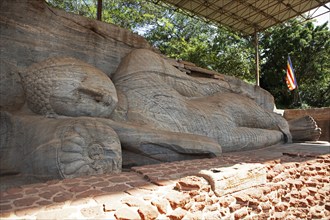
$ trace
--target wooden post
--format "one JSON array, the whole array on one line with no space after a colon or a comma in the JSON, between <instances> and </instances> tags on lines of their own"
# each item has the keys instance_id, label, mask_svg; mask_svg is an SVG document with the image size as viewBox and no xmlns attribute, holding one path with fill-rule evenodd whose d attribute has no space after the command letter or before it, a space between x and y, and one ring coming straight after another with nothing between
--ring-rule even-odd
<instances>
[{"instance_id":1,"label":"wooden post","mask_svg":"<svg viewBox=\"0 0 330 220\"><path fill-rule=\"evenodd\" d=\"M102 0L98 0L97 3L97 20L101 21L102 17Z\"/></svg>"},{"instance_id":2,"label":"wooden post","mask_svg":"<svg viewBox=\"0 0 330 220\"><path fill-rule=\"evenodd\" d=\"M259 77L260 79L259 74L259 50L258 33L256 28L255 30L254 36L255 44L255 57L256 73L255 77L256 79L256 85L259 86L260 86Z\"/></svg>"}]
</instances>

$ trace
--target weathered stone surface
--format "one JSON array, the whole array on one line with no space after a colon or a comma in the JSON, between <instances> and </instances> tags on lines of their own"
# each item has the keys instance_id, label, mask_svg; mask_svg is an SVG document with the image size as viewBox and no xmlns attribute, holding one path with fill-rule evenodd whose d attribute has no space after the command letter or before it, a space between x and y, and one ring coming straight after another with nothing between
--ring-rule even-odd
<instances>
[{"instance_id":1,"label":"weathered stone surface","mask_svg":"<svg viewBox=\"0 0 330 220\"><path fill-rule=\"evenodd\" d=\"M302 141L318 141L321 135L321 128L319 128L315 121L310 115L306 116L288 121L291 134L292 134L293 141L297 142Z\"/></svg>"},{"instance_id":2,"label":"weathered stone surface","mask_svg":"<svg viewBox=\"0 0 330 220\"><path fill-rule=\"evenodd\" d=\"M187 212L187 211L181 208L178 208L174 210L174 211L167 215L167 217L171 220L179 220L183 219L183 218Z\"/></svg>"},{"instance_id":3,"label":"weathered stone surface","mask_svg":"<svg viewBox=\"0 0 330 220\"><path fill-rule=\"evenodd\" d=\"M176 188L181 191L202 190L200 189L204 188L208 188L205 186L209 186L207 185L207 181L203 178L194 176L189 176L184 178L183 178L179 180L178 181L176 184Z\"/></svg>"},{"instance_id":4,"label":"weathered stone surface","mask_svg":"<svg viewBox=\"0 0 330 220\"><path fill-rule=\"evenodd\" d=\"M170 192L166 194L166 198L169 202L172 208L175 209L179 207L184 207L184 205L188 203L190 199L190 197L188 195L180 193L176 191L170 191Z\"/></svg>"},{"instance_id":5,"label":"weathered stone surface","mask_svg":"<svg viewBox=\"0 0 330 220\"><path fill-rule=\"evenodd\" d=\"M126 197L121 200L122 203L126 204L131 207L140 207L144 205L146 205L146 203L142 200L139 198L131 196L127 197Z\"/></svg>"},{"instance_id":6,"label":"weathered stone surface","mask_svg":"<svg viewBox=\"0 0 330 220\"><path fill-rule=\"evenodd\" d=\"M223 152L245 150L258 148L284 141L285 137L290 141L291 137L287 122L280 116L263 107L262 103L258 103L251 99L261 96L270 96L264 90L254 90L252 86L247 85L236 87L230 80L226 81L191 77L173 67L160 56L149 50L141 49L133 51L123 59L112 79L119 95L119 100L117 108L113 115L113 120L146 125L156 129L182 133L190 133L215 139L221 145ZM171 152L162 152L154 146L145 145L139 148L146 154L161 159ZM212 152L216 154L221 151L213 148ZM188 153L189 149L182 149L183 153ZM121 96L125 101L121 102ZM123 114L120 112L128 112Z\"/></svg>"},{"instance_id":7,"label":"weathered stone surface","mask_svg":"<svg viewBox=\"0 0 330 220\"><path fill-rule=\"evenodd\" d=\"M170 205L169 201L166 199L161 199L157 198L153 200L152 199L151 204L155 206L159 212L159 213L164 214L166 213L168 208Z\"/></svg>"},{"instance_id":8,"label":"weathered stone surface","mask_svg":"<svg viewBox=\"0 0 330 220\"><path fill-rule=\"evenodd\" d=\"M330 110L329 106L324 108L304 109L286 109L284 112L284 118L289 121L304 117L308 115L310 115L316 122L319 128L321 128L322 132L321 137L320 135L319 140L324 141L330 141Z\"/></svg>"},{"instance_id":9,"label":"weathered stone surface","mask_svg":"<svg viewBox=\"0 0 330 220\"><path fill-rule=\"evenodd\" d=\"M0 112L1 124L5 120L10 120L12 124L7 124L7 128L1 135L7 142L1 144L1 150L7 150L1 153L0 168L1 173L12 172L19 172L27 174L31 174L43 179L62 178L68 178L99 173L115 172L121 170L121 151L120 142L116 133L108 126L91 118L47 118L31 115L12 115L6 112Z\"/></svg>"},{"instance_id":10,"label":"weathered stone surface","mask_svg":"<svg viewBox=\"0 0 330 220\"><path fill-rule=\"evenodd\" d=\"M51 58L32 65L20 74L25 92L27 102L29 109L38 114L50 116L54 117L58 115L72 116L109 117L117 104L118 101L115 87L109 77L100 70L82 61L70 57L62 58Z\"/></svg>"},{"instance_id":11,"label":"weathered stone surface","mask_svg":"<svg viewBox=\"0 0 330 220\"><path fill-rule=\"evenodd\" d=\"M1 40L0 45L1 50L0 57L0 74L1 78L0 89L0 106L2 110L17 109L22 105L24 96L22 89L17 84L17 73L24 68L51 57L68 56L82 60L102 70L109 76L114 73L122 57L124 56L134 48L151 48L145 39L131 32L120 27L59 10L48 6L44 0L14 0L12 1L1 1L0 6L1 10L0 31Z\"/></svg>"},{"instance_id":12,"label":"weathered stone surface","mask_svg":"<svg viewBox=\"0 0 330 220\"><path fill-rule=\"evenodd\" d=\"M140 206L138 210L139 215L140 215L143 220L152 220L156 219L159 214L156 207L153 206L149 204L144 204Z\"/></svg>"},{"instance_id":13,"label":"weathered stone surface","mask_svg":"<svg viewBox=\"0 0 330 220\"><path fill-rule=\"evenodd\" d=\"M213 190L217 196L222 196L229 193L249 188L255 186L261 185L266 183L266 170L264 165L260 164L238 164L234 166L229 168L214 168L210 170L203 170L198 173L198 175L203 177L209 181Z\"/></svg>"},{"instance_id":14,"label":"weathered stone surface","mask_svg":"<svg viewBox=\"0 0 330 220\"><path fill-rule=\"evenodd\" d=\"M134 219L138 220L141 219L141 218L137 211L134 210L130 208L128 208L124 207L126 208L121 208L119 209L115 212L115 216L117 220L127 220Z\"/></svg>"},{"instance_id":15,"label":"weathered stone surface","mask_svg":"<svg viewBox=\"0 0 330 220\"><path fill-rule=\"evenodd\" d=\"M216 79L206 78L194 78L180 71L160 55L153 52L144 39L118 27L64 12L50 7L44 1L20 0L13 1L1 1L0 23L1 33L1 76L4 75L4 88L0 88L0 95L6 97L1 104L1 143L0 148L1 174L16 173L31 174L45 179L60 178L70 178L83 175L99 174L120 171L122 163L124 167L180 160L219 156L223 152L255 149L291 140L288 123L280 116L274 113L274 99L268 92L232 77L220 76ZM132 185L122 184L112 187L101 184L99 188L88 191L92 195L105 191L122 190L145 183L141 182ZM160 183L165 180L160 178L155 174L149 175L151 182ZM182 167L187 173L193 171ZM16 86L15 91L7 86ZM85 196L85 191L76 196ZM26 105L22 107L25 95ZM196 67L193 71L202 71ZM97 182L96 178L89 183Z\"/></svg>"}]
</instances>

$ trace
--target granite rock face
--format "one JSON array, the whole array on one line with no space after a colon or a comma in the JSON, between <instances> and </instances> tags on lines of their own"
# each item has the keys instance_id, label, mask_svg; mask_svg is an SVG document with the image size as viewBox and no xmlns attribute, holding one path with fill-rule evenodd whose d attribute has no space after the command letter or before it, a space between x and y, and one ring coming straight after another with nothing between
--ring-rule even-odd
<instances>
[{"instance_id":1,"label":"granite rock face","mask_svg":"<svg viewBox=\"0 0 330 220\"><path fill-rule=\"evenodd\" d=\"M1 174L20 173L35 175L43 179L76 177L86 175L121 171L121 166L125 167L188 159L219 156L223 152L254 149L292 140L287 121L273 112L275 99L266 91L231 77L224 76L217 79L195 78L177 69L163 57L155 52L143 38L116 26L70 14L50 7L41 0L0 1L0 49L1 81L0 85L1 135Z\"/></svg>"},{"instance_id":2,"label":"granite rock face","mask_svg":"<svg viewBox=\"0 0 330 220\"><path fill-rule=\"evenodd\" d=\"M21 73L22 81L26 96L28 107L37 114L51 116L62 115L76 117L81 116L102 117L106 118L110 116L118 101L115 87L109 77L100 70L82 61L72 58L51 58L44 61L31 65L28 69Z\"/></svg>"},{"instance_id":3,"label":"granite rock face","mask_svg":"<svg viewBox=\"0 0 330 220\"><path fill-rule=\"evenodd\" d=\"M17 83L18 73L33 64L55 57L73 57L83 61L101 70L109 76L114 73L122 58L134 48L150 48L150 46L144 38L120 27L59 10L48 6L46 2L42 0L12 0L12 1L0 1L0 35L1 39L0 44L1 51L0 56L0 75L1 79L0 94L0 109L5 110L18 110L24 102L24 93Z\"/></svg>"},{"instance_id":4,"label":"granite rock face","mask_svg":"<svg viewBox=\"0 0 330 220\"><path fill-rule=\"evenodd\" d=\"M45 180L56 178L70 178L80 176L116 172L121 171L122 162L122 158L120 142L118 136L112 128L92 118L83 117L75 118L47 118L34 115L19 114L13 115L7 112L1 112L0 116L1 126L1 137L0 156L1 160L0 173L3 174L22 173L28 175L33 175L40 179Z\"/></svg>"},{"instance_id":5,"label":"granite rock face","mask_svg":"<svg viewBox=\"0 0 330 220\"><path fill-rule=\"evenodd\" d=\"M127 114L114 114L114 119L119 121L145 125L160 130L200 135L209 137L217 141L221 146L224 152L254 149L267 146L286 141L292 141L287 121L280 116L263 107L262 103L257 103L254 99L259 96L271 96L265 91L251 93L251 85L242 85L238 91L229 81L200 78L193 78L175 68L160 56L147 49L137 49L128 54L118 68L112 79L119 94L124 94L119 97L118 109Z\"/></svg>"}]
</instances>

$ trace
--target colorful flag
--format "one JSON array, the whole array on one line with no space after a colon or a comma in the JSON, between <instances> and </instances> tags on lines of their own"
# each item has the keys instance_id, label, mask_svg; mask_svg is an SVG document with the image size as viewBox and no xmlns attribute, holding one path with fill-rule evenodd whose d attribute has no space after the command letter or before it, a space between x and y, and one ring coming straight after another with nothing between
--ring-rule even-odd
<instances>
[{"instance_id":1,"label":"colorful flag","mask_svg":"<svg viewBox=\"0 0 330 220\"><path fill-rule=\"evenodd\" d=\"M297 84L296 79L294 74L294 70L292 65L290 57L288 55L287 67L286 78L286 82L289 89L291 91L297 88Z\"/></svg>"}]
</instances>

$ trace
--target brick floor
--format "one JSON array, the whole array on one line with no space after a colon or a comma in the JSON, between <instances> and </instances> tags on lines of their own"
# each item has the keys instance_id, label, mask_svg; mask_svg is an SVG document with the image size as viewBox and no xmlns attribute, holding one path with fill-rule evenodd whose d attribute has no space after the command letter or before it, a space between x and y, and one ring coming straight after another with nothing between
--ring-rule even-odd
<instances>
[{"instance_id":1,"label":"brick floor","mask_svg":"<svg viewBox=\"0 0 330 220\"><path fill-rule=\"evenodd\" d=\"M0 192L0 219L16 219L20 218L39 219L84 219L88 218L97 219L195 219L268 219L330 219L330 146L327 142L322 144L302 144L280 145L258 150L246 152L226 153L217 158L182 161L137 167L133 167L131 171L114 174L109 174L61 180L54 180L43 183L38 183L13 187ZM214 168L229 167L242 162L247 163L263 163L267 170L267 183L259 186L224 195L218 196L213 192L208 182L196 174L201 170Z\"/></svg>"}]
</instances>

